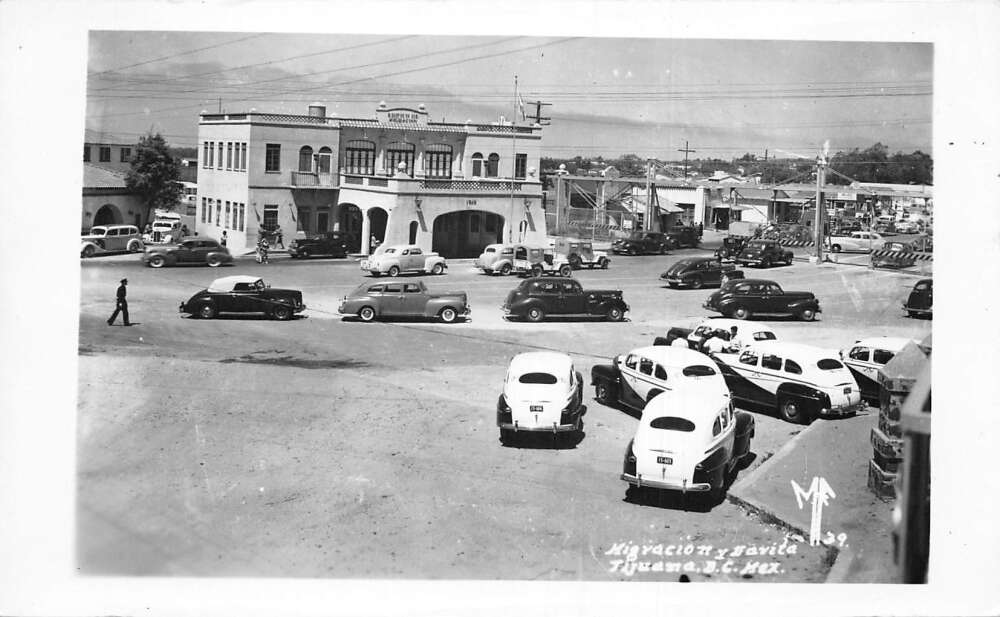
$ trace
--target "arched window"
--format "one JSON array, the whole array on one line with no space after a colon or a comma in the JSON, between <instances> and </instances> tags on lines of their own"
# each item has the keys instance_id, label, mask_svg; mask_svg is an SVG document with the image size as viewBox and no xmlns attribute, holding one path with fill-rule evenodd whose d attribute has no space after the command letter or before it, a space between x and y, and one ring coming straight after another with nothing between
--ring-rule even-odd
<instances>
[{"instance_id":1,"label":"arched window","mask_svg":"<svg viewBox=\"0 0 1000 617\"><path fill-rule=\"evenodd\" d=\"M497 153L491 153L488 158L486 172L486 177L498 177L499 162L500 158Z\"/></svg>"},{"instance_id":2,"label":"arched window","mask_svg":"<svg viewBox=\"0 0 1000 617\"><path fill-rule=\"evenodd\" d=\"M332 158L332 150L328 147L325 146L320 148L318 156L318 169L319 173L329 174L331 172Z\"/></svg>"},{"instance_id":3,"label":"arched window","mask_svg":"<svg viewBox=\"0 0 1000 617\"><path fill-rule=\"evenodd\" d=\"M450 179L452 174L452 146L445 144L431 144L426 147L424 158L424 172L426 177L433 178Z\"/></svg>"},{"instance_id":4,"label":"arched window","mask_svg":"<svg viewBox=\"0 0 1000 617\"><path fill-rule=\"evenodd\" d=\"M313 168L312 162L313 154L313 149L309 146L303 146L299 152L299 159L298 172L311 172Z\"/></svg>"},{"instance_id":5,"label":"arched window","mask_svg":"<svg viewBox=\"0 0 1000 617\"><path fill-rule=\"evenodd\" d=\"M351 140L347 142L345 150L345 169L347 173L351 174L374 175L375 145L373 142L364 140Z\"/></svg>"},{"instance_id":6,"label":"arched window","mask_svg":"<svg viewBox=\"0 0 1000 617\"><path fill-rule=\"evenodd\" d=\"M416 238L419 225L418 221L411 221L409 228L409 237L408 244L416 244Z\"/></svg>"},{"instance_id":7,"label":"arched window","mask_svg":"<svg viewBox=\"0 0 1000 617\"><path fill-rule=\"evenodd\" d=\"M386 146L385 170L389 175L393 175L397 174L399 163L406 163L406 174L413 177L413 166L415 151L415 145L407 142L391 142Z\"/></svg>"},{"instance_id":8,"label":"arched window","mask_svg":"<svg viewBox=\"0 0 1000 617\"><path fill-rule=\"evenodd\" d=\"M477 152L472 155L472 177L482 177L483 173L483 154Z\"/></svg>"}]
</instances>

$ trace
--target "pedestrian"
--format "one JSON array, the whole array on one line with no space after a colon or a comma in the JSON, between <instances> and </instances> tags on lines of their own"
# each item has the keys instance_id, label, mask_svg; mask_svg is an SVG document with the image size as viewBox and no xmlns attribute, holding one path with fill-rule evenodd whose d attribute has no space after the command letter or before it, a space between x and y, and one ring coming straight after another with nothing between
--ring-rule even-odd
<instances>
[{"instance_id":1,"label":"pedestrian","mask_svg":"<svg viewBox=\"0 0 1000 617\"><path fill-rule=\"evenodd\" d=\"M670 346L675 347L689 348L690 346L686 338L682 337L677 337L672 341Z\"/></svg>"},{"instance_id":2,"label":"pedestrian","mask_svg":"<svg viewBox=\"0 0 1000 617\"><path fill-rule=\"evenodd\" d=\"M739 352L742 346L737 337L738 327L733 325L730 329L729 338L728 350L731 352Z\"/></svg>"},{"instance_id":3,"label":"pedestrian","mask_svg":"<svg viewBox=\"0 0 1000 617\"><path fill-rule=\"evenodd\" d=\"M227 245L228 238L227 233L228 232L224 230L220 239L220 244L222 247L226 247Z\"/></svg>"},{"instance_id":4,"label":"pedestrian","mask_svg":"<svg viewBox=\"0 0 1000 617\"><path fill-rule=\"evenodd\" d=\"M720 335L725 333L723 331L713 330L703 344L704 352L710 354L720 353L724 351L726 344L724 340Z\"/></svg>"},{"instance_id":5,"label":"pedestrian","mask_svg":"<svg viewBox=\"0 0 1000 617\"><path fill-rule=\"evenodd\" d=\"M181 235L182 237L186 237L190 234L189 230L186 225L185 223L181 228Z\"/></svg>"},{"instance_id":6,"label":"pedestrian","mask_svg":"<svg viewBox=\"0 0 1000 617\"><path fill-rule=\"evenodd\" d=\"M147 234L151 234L152 232L152 228L151 224L147 222L144 229L144 233Z\"/></svg>"},{"instance_id":7,"label":"pedestrian","mask_svg":"<svg viewBox=\"0 0 1000 617\"><path fill-rule=\"evenodd\" d=\"M268 249L269 251L269 244L265 236L261 236L257 245L257 255L256 257L257 263L265 264L269 262Z\"/></svg>"},{"instance_id":8,"label":"pedestrian","mask_svg":"<svg viewBox=\"0 0 1000 617\"><path fill-rule=\"evenodd\" d=\"M370 238L370 254L374 254L377 249L380 245L380 243L376 236L373 233Z\"/></svg>"},{"instance_id":9,"label":"pedestrian","mask_svg":"<svg viewBox=\"0 0 1000 617\"><path fill-rule=\"evenodd\" d=\"M283 243L283 236L282 231L280 225L277 225L273 233L275 237L275 246L280 245L283 250L285 247Z\"/></svg>"},{"instance_id":10,"label":"pedestrian","mask_svg":"<svg viewBox=\"0 0 1000 617\"><path fill-rule=\"evenodd\" d=\"M703 222L699 222L698 225L698 236L699 238L703 237L703 235L704 227Z\"/></svg>"},{"instance_id":11,"label":"pedestrian","mask_svg":"<svg viewBox=\"0 0 1000 617\"><path fill-rule=\"evenodd\" d=\"M122 278L116 294L116 308L111 316L107 321L107 325L112 326L120 312L123 316L124 326L131 326L129 318L128 305L126 297L126 293L127 279Z\"/></svg>"}]
</instances>

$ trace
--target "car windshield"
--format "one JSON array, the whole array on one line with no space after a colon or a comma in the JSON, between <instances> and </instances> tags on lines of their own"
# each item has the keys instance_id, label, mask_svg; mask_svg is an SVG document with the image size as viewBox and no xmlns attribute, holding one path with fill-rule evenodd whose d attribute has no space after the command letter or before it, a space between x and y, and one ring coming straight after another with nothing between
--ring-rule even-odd
<instances>
[{"instance_id":1,"label":"car windshield","mask_svg":"<svg viewBox=\"0 0 1000 617\"><path fill-rule=\"evenodd\" d=\"M822 370L835 370L843 368L843 364L837 360L831 359L822 359L817 362L817 367Z\"/></svg>"},{"instance_id":2,"label":"car windshield","mask_svg":"<svg viewBox=\"0 0 1000 617\"><path fill-rule=\"evenodd\" d=\"M393 248L388 248L384 250L384 253L388 254L392 254L396 252L397 251Z\"/></svg>"},{"instance_id":3,"label":"car windshield","mask_svg":"<svg viewBox=\"0 0 1000 617\"><path fill-rule=\"evenodd\" d=\"M542 384L547 385L556 384L558 380L554 375L542 372L529 372L521 375L518 380L520 383L529 384Z\"/></svg>"},{"instance_id":4,"label":"car windshield","mask_svg":"<svg viewBox=\"0 0 1000 617\"><path fill-rule=\"evenodd\" d=\"M484 252L485 253L489 254L490 253L494 253L496 252L496 248L492 247L487 247Z\"/></svg>"},{"instance_id":5,"label":"car windshield","mask_svg":"<svg viewBox=\"0 0 1000 617\"><path fill-rule=\"evenodd\" d=\"M757 241L753 241L748 243L747 248L761 249L768 245L767 244L763 242Z\"/></svg>"},{"instance_id":6,"label":"car windshield","mask_svg":"<svg viewBox=\"0 0 1000 617\"><path fill-rule=\"evenodd\" d=\"M106 234L108 228L102 227L92 227L89 233L91 235L100 235L102 236Z\"/></svg>"},{"instance_id":7,"label":"car windshield","mask_svg":"<svg viewBox=\"0 0 1000 617\"><path fill-rule=\"evenodd\" d=\"M650 423L650 427L655 429L685 432L693 432L696 427L692 421L682 418L666 416L654 418Z\"/></svg>"},{"instance_id":8,"label":"car windshield","mask_svg":"<svg viewBox=\"0 0 1000 617\"><path fill-rule=\"evenodd\" d=\"M715 375L716 371L708 365L692 365L685 367L682 371L682 375L689 377L702 377Z\"/></svg>"},{"instance_id":9,"label":"car windshield","mask_svg":"<svg viewBox=\"0 0 1000 617\"><path fill-rule=\"evenodd\" d=\"M776 340L776 336L773 332L767 331L762 331L753 333L753 337L755 341L772 340Z\"/></svg>"}]
</instances>

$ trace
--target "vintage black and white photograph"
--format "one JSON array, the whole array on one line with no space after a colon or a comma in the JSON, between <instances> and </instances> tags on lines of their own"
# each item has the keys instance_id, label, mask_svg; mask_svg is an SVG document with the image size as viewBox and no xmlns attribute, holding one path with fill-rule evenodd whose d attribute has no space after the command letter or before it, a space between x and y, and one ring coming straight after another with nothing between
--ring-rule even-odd
<instances>
[{"instance_id":1,"label":"vintage black and white photograph","mask_svg":"<svg viewBox=\"0 0 1000 617\"><path fill-rule=\"evenodd\" d=\"M48 182L68 182L77 201L51 209L80 240L79 256L59 249L70 287L65 347L72 365L58 379L71 393L67 553L75 580L321 581L379 583L611 583L625 596L648 583L722 583L729 594L771 583L927 586L945 552L933 538L940 489L951 490L932 464L931 393L935 321L934 284L959 285L934 270L989 267L953 228L997 216L936 195L942 49L931 36L853 36L840 20L824 37L722 29L718 35L638 28L584 29L578 23L621 4L568 3L547 15L553 28L433 28L425 22L313 22L303 2L298 23L157 25L155 20L106 21L82 31L80 95L62 145L77 163ZM372 17L422 4L373 4ZM959 414L955 399L936 397L943 414Z\"/></svg>"}]
</instances>

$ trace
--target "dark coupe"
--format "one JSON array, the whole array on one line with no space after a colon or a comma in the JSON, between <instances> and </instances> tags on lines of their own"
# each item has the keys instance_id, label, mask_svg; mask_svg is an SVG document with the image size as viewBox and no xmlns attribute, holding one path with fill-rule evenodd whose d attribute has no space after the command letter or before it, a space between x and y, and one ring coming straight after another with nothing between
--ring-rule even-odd
<instances>
[{"instance_id":1,"label":"dark coupe","mask_svg":"<svg viewBox=\"0 0 1000 617\"><path fill-rule=\"evenodd\" d=\"M293 240L287 249L289 254L293 258L308 258L312 256L322 256L345 257L352 252L352 239L342 232L332 231L300 239Z\"/></svg>"},{"instance_id":2,"label":"dark coupe","mask_svg":"<svg viewBox=\"0 0 1000 617\"><path fill-rule=\"evenodd\" d=\"M558 277L540 277L525 280L509 293L502 307L505 317L525 318L533 322L542 321L547 315L602 316L611 321L621 321L629 308L623 299L621 290L584 290L577 280Z\"/></svg>"},{"instance_id":3,"label":"dark coupe","mask_svg":"<svg viewBox=\"0 0 1000 617\"><path fill-rule=\"evenodd\" d=\"M735 266L731 264L723 264L713 257L693 257L679 260L664 272L660 277L671 287L685 286L698 289L704 286L715 286L723 284L728 274L735 272Z\"/></svg>"},{"instance_id":4,"label":"dark coupe","mask_svg":"<svg viewBox=\"0 0 1000 617\"><path fill-rule=\"evenodd\" d=\"M703 307L721 313L725 316L740 319L747 319L754 315L764 314L769 315L792 315L809 322L815 318L815 314L821 311L818 301L813 293L805 291L785 291L774 281L758 279L746 279L727 282L720 290L710 295Z\"/></svg>"},{"instance_id":5,"label":"dark coupe","mask_svg":"<svg viewBox=\"0 0 1000 617\"><path fill-rule=\"evenodd\" d=\"M915 284L903 306L909 317L925 316L929 319L932 319L933 313L933 279L922 279Z\"/></svg>"},{"instance_id":6,"label":"dark coupe","mask_svg":"<svg viewBox=\"0 0 1000 617\"><path fill-rule=\"evenodd\" d=\"M612 243L611 250L616 254L623 254L636 255L654 253L659 254L663 254L667 251L676 248L676 243L664 234L659 232L633 232L627 238L623 238L616 240Z\"/></svg>"},{"instance_id":7,"label":"dark coupe","mask_svg":"<svg viewBox=\"0 0 1000 617\"><path fill-rule=\"evenodd\" d=\"M302 302L302 293L297 290L272 288L259 277L240 275L216 279L208 288L197 293L179 307L180 312L206 319L211 319L223 314L253 314L262 315L279 320L289 320L296 313L302 312L306 307Z\"/></svg>"}]
</instances>

